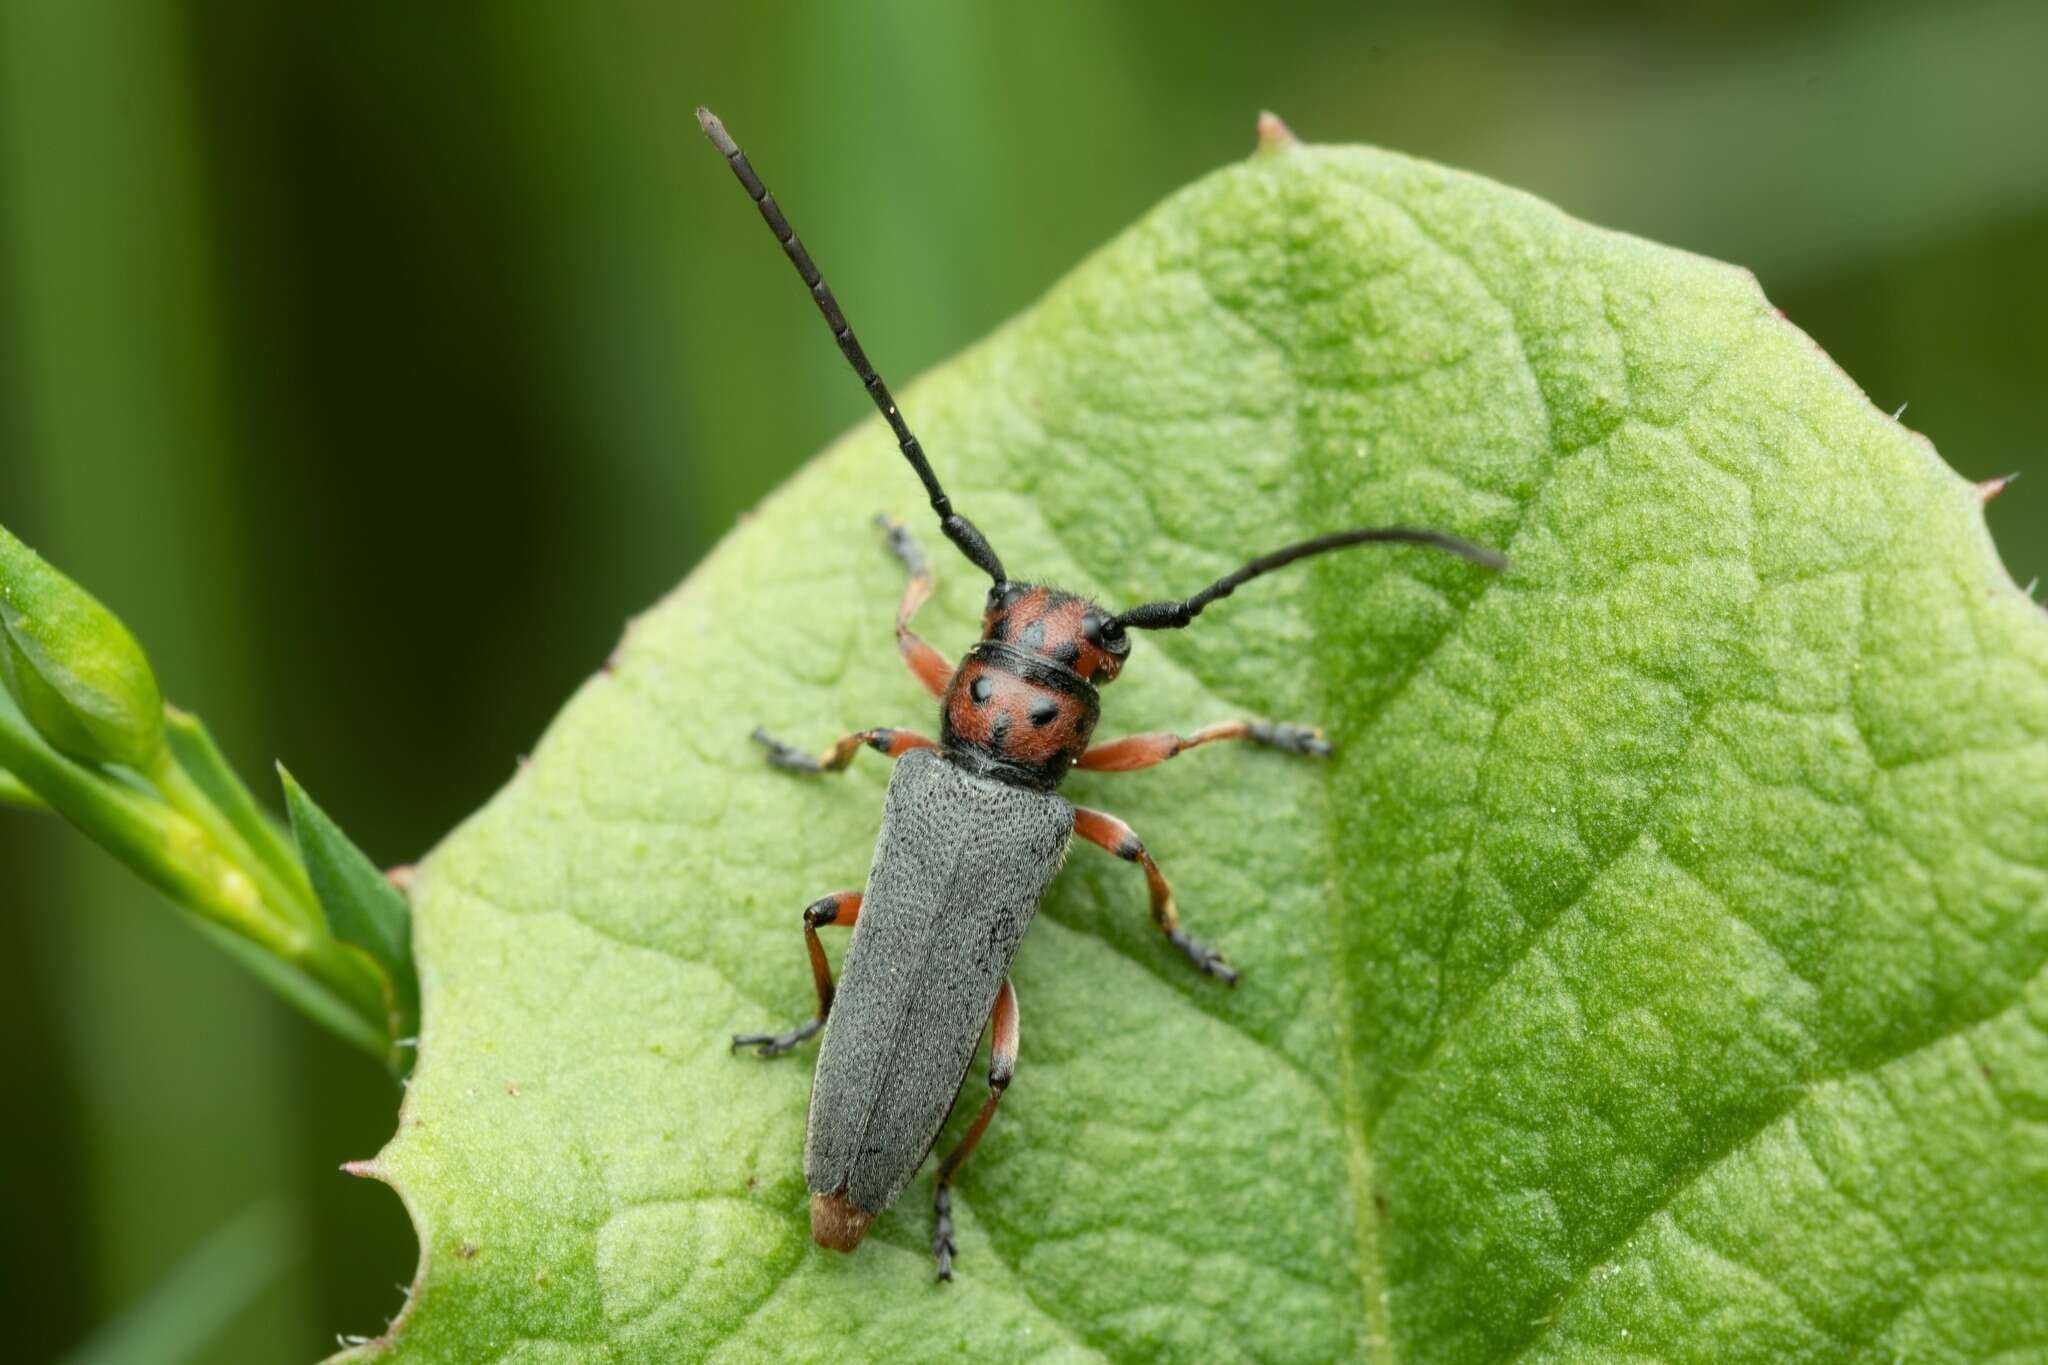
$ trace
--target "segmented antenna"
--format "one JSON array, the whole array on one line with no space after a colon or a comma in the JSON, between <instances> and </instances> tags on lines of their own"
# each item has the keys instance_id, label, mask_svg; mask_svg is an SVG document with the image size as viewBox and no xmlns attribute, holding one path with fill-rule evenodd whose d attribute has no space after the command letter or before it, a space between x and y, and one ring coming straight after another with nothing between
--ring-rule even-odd
<instances>
[{"instance_id":1,"label":"segmented antenna","mask_svg":"<svg viewBox=\"0 0 2048 1365\"><path fill-rule=\"evenodd\" d=\"M1437 547L1494 570L1506 569L1506 558L1497 552L1440 531L1396 527L1362 528L1327 535L1291 545L1258 558L1184 600L1157 601L1129 608L1111 619L1116 626L1149 630L1186 628L1206 606L1230 595L1246 582L1301 559L1334 550L1367 543L1408 543Z\"/></svg>"},{"instance_id":2,"label":"segmented antenna","mask_svg":"<svg viewBox=\"0 0 2048 1365\"><path fill-rule=\"evenodd\" d=\"M883 380L871 365L832 293L776 201L716 115L702 106L695 111L703 132L724 157L803 280L841 350L896 437L901 452L922 482L945 535L999 587L1007 581L1001 562L984 536L969 520L953 511L951 503Z\"/></svg>"}]
</instances>

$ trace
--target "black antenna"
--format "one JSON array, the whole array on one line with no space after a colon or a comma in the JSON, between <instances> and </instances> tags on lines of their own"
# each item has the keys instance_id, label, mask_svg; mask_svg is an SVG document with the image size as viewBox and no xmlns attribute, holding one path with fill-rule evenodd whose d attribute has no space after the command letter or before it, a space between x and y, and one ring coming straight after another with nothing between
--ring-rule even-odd
<instances>
[{"instance_id":1,"label":"black antenna","mask_svg":"<svg viewBox=\"0 0 2048 1365\"><path fill-rule=\"evenodd\" d=\"M1331 534L1294 544L1258 558L1183 601L1157 601L1133 607L1111 618L1114 625L1149 630L1186 628L1206 606L1230 595L1246 582L1301 559L1334 550L1367 543L1408 543L1438 547L1490 569L1505 570L1507 561L1500 553L1442 532L1398 527L1362 528Z\"/></svg>"},{"instance_id":2,"label":"black antenna","mask_svg":"<svg viewBox=\"0 0 2048 1365\"><path fill-rule=\"evenodd\" d=\"M716 115L702 106L695 111L703 132L725 158L804 281L841 350L894 433L902 453L921 480L945 534L971 562L990 575L997 587L1007 582L1001 562L981 532L964 517L954 512L915 435L911 432L885 384L871 365L832 293L775 200Z\"/></svg>"}]
</instances>

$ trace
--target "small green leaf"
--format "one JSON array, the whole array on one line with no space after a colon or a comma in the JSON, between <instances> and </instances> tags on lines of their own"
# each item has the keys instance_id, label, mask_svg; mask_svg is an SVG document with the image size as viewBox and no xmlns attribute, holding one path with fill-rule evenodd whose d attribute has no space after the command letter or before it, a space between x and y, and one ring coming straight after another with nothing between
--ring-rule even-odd
<instances>
[{"instance_id":1,"label":"small green leaf","mask_svg":"<svg viewBox=\"0 0 2048 1365\"><path fill-rule=\"evenodd\" d=\"M162 695L144 653L117 616L0 526L0 678L32 725L59 752L84 762L121 764L145 772L157 762L162 752Z\"/></svg>"},{"instance_id":2,"label":"small green leaf","mask_svg":"<svg viewBox=\"0 0 2048 1365\"><path fill-rule=\"evenodd\" d=\"M1587 226L1488 182L1372 150L1276 146L1173 197L990 339L904 392L904 407L951 492L1017 574L1129 603L1191 590L1262 550L1358 523L1437 525L1507 551L1505 576L1413 549L1347 552L1254 583L1181 634L1143 638L1104 701L1104 737L1249 715L1325 724L1337 752L1327 764L1213 745L1138 775L1076 774L1070 795L1125 817L1164 866L1186 924L1244 972L1235 991L1195 976L1148 923L1142 876L1088 846L1075 849L1016 959L1022 1056L999 1116L956 1186L958 1280L932 1284L928 1173L847 1258L811 1245L801 1167L810 1058L732 1056L728 1035L797 1023L814 1007L798 915L818 895L863 884L888 771L872 753L830 780L771 771L746 736L757 723L808 748L869 725L934 726L934 705L897 662L890 624L902 574L863 529L874 511L917 512L920 493L879 422L864 424L749 517L570 702L516 780L423 864L414 889L424 1035L396 1137L368 1168L401 1188L423 1239L420 1277L384 1360L2038 1360L2048 1332L2048 623L1998 565L1975 492L1916 435L1879 411L1735 269ZM974 639L984 588L924 523L941 583L917 629L952 656ZM806 306L766 240L753 264L766 308ZM977 1067L949 1137L984 1093Z\"/></svg>"},{"instance_id":3,"label":"small green leaf","mask_svg":"<svg viewBox=\"0 0 2048 1365\"><path fill-rule=\"evenodd\" d=\"M416 1018L418 989L411 944L411 913L405 898L312 799L281 764L278 770L285 793L291 824L312 886L334 936L367 952L390 978L402 1019Z\"/></svg>"}]
</instances>

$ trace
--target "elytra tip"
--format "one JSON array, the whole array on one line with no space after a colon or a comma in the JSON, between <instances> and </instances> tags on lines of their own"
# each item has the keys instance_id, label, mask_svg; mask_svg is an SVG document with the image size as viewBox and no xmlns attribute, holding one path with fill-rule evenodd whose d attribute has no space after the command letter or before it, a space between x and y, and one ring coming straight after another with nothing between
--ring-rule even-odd
<instances>
[{"instance_id":1,"label":"elytra tip","mask_svg":"<svg viewBox=\"0 0 2048 1365\"><path fill-rule=\"evenodd\" d=\"M857 1246L876 1215L853 1205L843 1191L834 1194L813 1193L811 1197L812 1228L814 1239L819 1245L835 1251L850 1252Z\"/></svg>"}]
</instances>

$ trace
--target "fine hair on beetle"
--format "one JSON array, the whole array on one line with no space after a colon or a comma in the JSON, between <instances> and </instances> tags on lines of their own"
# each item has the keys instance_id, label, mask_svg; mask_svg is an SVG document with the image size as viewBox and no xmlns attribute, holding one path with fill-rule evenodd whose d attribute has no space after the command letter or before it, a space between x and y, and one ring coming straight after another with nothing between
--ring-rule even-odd
<instances>
[{"instance_id":1,"label":"fine hair on beetle","mask_svg":"<svg viewBox=\"0 0 2048 1365\"><path fill-rule=\"evenodd\" d=\"M1246 583L1302 559L1363 544L1409 544L1441 550L1492 570L1506 568L1499 553L1440 530L1387 526L1337 530L1260 555L1187 597L1144 602L1116 612L1052 586L1012 580L985 533L954 508L920 444L781 208L717 117L701 107L696 116L787 255L923 488L945 538L990 581L980 639L956 665L910 629L934 585L930 562L909 528L880 517L887 544L908 575L894 625L899 653L939 705L937 740L895 727L854 731L818 754L754 731L772 766L805 776L842 772L864 748L897 760L865 889L829 893L805 907L801 920L819 1005L813 1018L780 1033L735 1035L733 1045L775 1057L823 1032L807 1122L804 1164L816 1241L849 1252L910 1182L937 1141L984 1031L992 1032L989 1093L963 1140L940 1162L934 1188L933 1251L941 1281L954 1270L951 1184L994 1116L1019 1059L1018 1003L1008 973L1019 944L1074 834L1143 869L1155 927L1195 970L1231 986L1239 978L1220 953L1186 933L1165 874L1135 832L1113 814L1072 805L1057 790L1072 768L1118 773L1152 767L1199 746L1233 739L1314 759L1332 752L1315 726L1246 718L1213 722L1190 733L1148 732L1096 745L1101 686L1117 679L1130 652L1130 631L1182 629ZM829 926L854 931L836 981L817 932Z\"/></svg>"}]
</instances>

